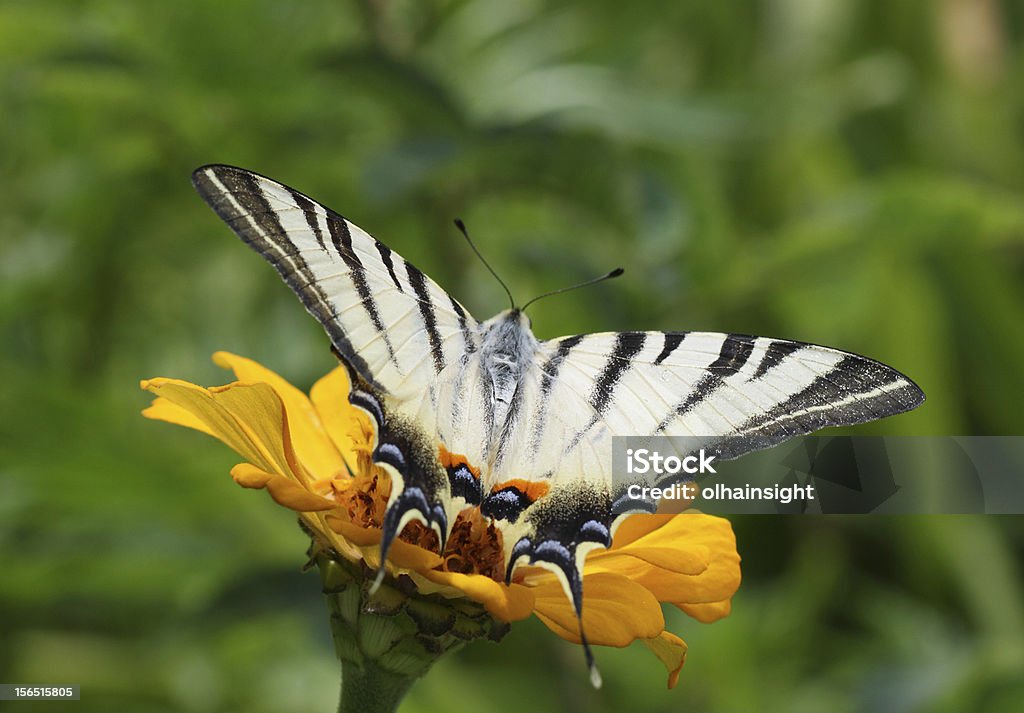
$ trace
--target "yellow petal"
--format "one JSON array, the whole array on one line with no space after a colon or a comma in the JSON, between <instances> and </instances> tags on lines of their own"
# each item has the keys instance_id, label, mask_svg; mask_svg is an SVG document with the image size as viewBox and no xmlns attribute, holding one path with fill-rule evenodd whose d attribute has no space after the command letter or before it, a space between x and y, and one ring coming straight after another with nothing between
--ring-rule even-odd
<instances>
[{"instance_id":1,"label":"yellow petal","mask_svg":"<svg viewBox=\"0 0 1024 713\"><path fill-rule=\"evenodd\" d=\"M324 429L317 411L305 394L274 372L249 359L223 351L214 353L213 360L217 365L233 371L240 382L249 383L266 383L276 392L285 409L292 445L299 460L316 478L330 477L345 470L341 456Z\"/></svg>"},{"instance_id":2,"label":"yellow petal","mask_svg":"<svg viewBox=\"0 0 1024 713\"><path fill-rule=\"evenodd\" d=\"M584 571L614 571L625 574L651 567L685 575L696 575L706 570L711 558L710 551L706 546L694 544L672 548L656 546L648 547L635 543L622 549L595 551L587 559Z\"/></svg>"},{"instance_id":3,"label":"yellow petal","mask_svg":"<svg viewBox=\"0 0 1024 713\"><path fill-rule=\"evenodd\" d=\"M583 628L591 644L625 647L637 638L644 639L656 637L664 628L664 620L659 603L647 589L625 577L612 573L600 573L584 577ZM550 629L563 638L576 643L580 643L576 613L557 579L552 575L534 589L536 614Z\"/></svg>"},{"instance_id":4,"label":"yellow petal","mask_svg":"<svg viewBox=\"0 0 1024 713\"><path fill-rule=\"evenodd\" d=\"M738 554L720 550L712 550L712 557L706 570L698 575L690 577L688 586L684 597L674 596L666 600L678 603L709 603L721 601L731 598L737 590L741 581L741 573Z\"/></svg>"},{"instance_id":5,"label":"yellow petal","mask_svg":"<svg viewBox=\"0 0 1024 713\"><path fill-rule=\"evenodd\" d=\"M265 384L235 385L206 389L184 381L162 378L155 378L141 382L141 387L154 393L193 415L205 425L207 431L229 446L247 461L267 471L285 473L290 471L284 445L284 417L281 402L271 387Z\"/></svg>"},{"instance_id":6,"label":"yellow petal","mask_svg":"<svg viewBox=\"0 0 1024 713\"><path fill-rule=\"evenodd\" d=\"M687 645L681 638L665 630L659 636L642 641L658 658L665 666L668 672L668 688L671 689L675 687L678 681L679 674L684 663L687 651Z\"/></svg>"},{"instance_id":7,"label":"yellow petal","mask_svg":"<svg viewBox=\"0 0 1024 713\"><path fill-rule=\"evenodd\" d=\"M614 538L612 550L627 551L638 548L662 547L672 549L679 549L691 545L697 538L703 544L709 540L709 534L714 536L716 542L735 550L735 540L729 521L719 517L692 512L671 515L634 515L626 519L619 528Z\"/></svg>"},{"instance_id":8,"label":"yellow petal","mask_svg":"<svg viewBox=\"0 0 1024 713\"><path fill-rule=\"evenodd\" d=\"M630 516L623 520L615 532L612 549L618 549L662 527L673 519L676 515L638 513Z\"/></svg>"},{"instance_id":9,"label":"yellow petal","mask_svg":"<svg viewBox=\"0 0 1024 713\"><path fill-rule=\"evenodd\" d=\"M682 575L646 565L633 569L621 569L615 573L629 579L649 591L658 601L671 602L688 614L704 622L711 622L723 617L729 613L729 601L738 587L739 581L738 567L726 577L716 577L718 567L712 568L698 575Z\"/></svg>"},{"instance_id":10,"label":"yellow petal","mask_svg":"<svg viewBox=\"0 0 1024 713\"><path fill-rule=\"evenodd\" d=\"M732 595L740 583L740 558L736 548L736 541L730 522L722 518L700 514L682 514L673 516L661 526L623 546L612 550L595 552L590 559L600 565L602 559L624 554L642 560L652 568L699 578L708 592L698 598L686 600L694 602L718 601Z\"/></svg>"},{"instance_id":11,"label":"yellow petal","mask_svg":"<svg viewBox=\"0 0 1024 713\"><path fill-rule=\"evenodd\" d=\"M327 542L329 546L347 560L357 562L363 559L363 554L360 548L332 529L327 523L327 517L331 517L329 510L316 512L304 513L300 516L307 525L323 539Z\"/></svg>"},{"instance_id":12,"label":"yellow petal","mask_svg":"<svg viewBox=\"0 0 1024 713\"><path fill-rule=\"evenodd\" d=\"M163 421L193 429L217 437L205 423L191 412L163 397L157 397L151 405L142 411L142 415L147 418Z\"/></svg>"},{"instance_id":13,"label":"yellow petal","mask_svg":"<svg viewBox=\"0 0 1024 713\"><path fill-rule=\"evenodd\" d=\"M719 618L728 613L728 601L735 593L741 582L740 558L736 548L735 537L729 522L720 518L703 515L685 515L676 517L677 522L671 523L661 530L674 529L666 535L687 538L696 547L704 547L709 555L707 568L699 574L688 578L684 596L673 596L666 599L680 606L686 604L718 604L717 608L708 609L719 613L713 618ZM704 621L705 614L697 617Z\"/></svg>"},{"instance_id":14,"label":"yellow petal","mask_svg":"<svg viewBox=\"0 0 1024 713\"><path fill-rule=\"evenodd\" d=\"M339 366L317 381L311 389L310 398L327 434L344 459L354 467L356 457L352 433L371 433L371 422L365 412L351 405L348 399L350 391L350 381L345 367Z\"/></svg>"},{"instance_id":15,"label":"yellow petal","mask_svg":"<svg viewBox=\"0 0 1024 713\"><path fill-rule=\"evenodd\" d=\"M674 604L686 614L703 623L712 623L729 615L731 611L731 599L726 599L722 601L705 603L686 603L678 602Z\"/></svg>"},{"instance_id":16,"label":"yellow petal","mask_svg":"<svg viewBox=\"0 0 1024 713\"><path fill-rule=\"evenodd\" d=\"M382 535L381 530L374 528L362 528L336 515L327 515L325 519L330 528L363 550L368 566L375 569L380 563L379 545ZM440 565L443 561L439 555L417 546L396 538L392 543L388 553L389 563L401 568L424 572Z\"/></svg>"},{"instance_id":17,"label":"yellow petal","mask_svg":"<svg viewBox=\"0 0 1024 713\"><path fill-rule=\"evenodd\" d=\"M724 519L699 514L643 518L633 527L626 544L611 550L594 552L587 560L585 573L613 572L626 577L649 590L660 601L671 602L700 621L712 621L728 614L729 601L739 586L741 577L740 561L730 523ZM621 543L618 532L614 543Z\"/></svg>"},{"instance_id":18,"label":"yellow petal","mask_svg":"<svg viewBox=\"0 0 1024 713\"><path fill-rule=\"evenodd\" d=\"M265 488L277 503L298 512L312 512L332 509L339 506L334 500L323 497L304 488L295 481L282 475L266 472L249 463L241 463L232 468L231 475L235 482L244 487L258 489Z\"/></svg>"},{"instance_id":19,"label":"yellow petal","mask_svg":"<svg viewBox=\"0 0 1024 713\"><path fill-rule=\"evenodd\" d=\"M490 614L501 621L510 622L527 618L533 610L535 602L535 593L530 588L517 584L505 585L482 575L468 575L459 573L430 570L421 573L428 579L436 583L452 587L461 591L468 597L484 605Z\"/></svg>"}]
</instances>

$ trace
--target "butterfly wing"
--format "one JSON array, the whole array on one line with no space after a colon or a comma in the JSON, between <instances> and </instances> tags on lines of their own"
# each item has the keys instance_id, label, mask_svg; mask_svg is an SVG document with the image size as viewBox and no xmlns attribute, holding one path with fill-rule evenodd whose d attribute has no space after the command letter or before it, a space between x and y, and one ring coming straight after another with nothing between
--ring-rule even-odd
<instances>
[{"instance_id":1,"label":"butterfly wing","mask_svg":"<svg viewBox=\"0 0 1024 713\"><path fill-rule=\"evenodd\" d=\"M909 378L880 362L848 352L806 343L737 334L698 332L624 332L573 336L542 342L535 370L525 379L519 413L494 464L491 477L496 485L513 479L545 483L551 488L584 480L610 489L613 436L687 436L718 449L720 459L734 458L825 427L857 424L910 410L924 401L924 394Z\"/></svg>"},{"instance_id":2,"label":"butterfly wing","mask_svg":"<svg viewBox=\"0 0 1024 713\"><path fill-rule=\"evenodd\" d=\"M203 198L237 235L273 265L311 313L322 323L339 353L374 390L413 409L424 389L450 364L479 346L479 323L457 301L407 261L343 217L290 187L247 170L221 165L211 165L195 170L192 181Z\"/></svg>"},{"instance_id":3,"label":"butterfly wing","mask_svg":"<svg viewBox=\"0 0 1024 713\"><path fill-rule=\"evenodd\" d=\"M550 393L554 400L574 394L585 401L586 409L579 417L583 422L563 446L570 453L586 438L604 440L613 435L663 435L721 439L725 444L721 458L736 457L824 427L857 424L913 409L925 399L920 389L903 374L870 358L818 345L746 335L699 332L623 332L571 337L553 342L554 350L572 344Z\"/></svg>"},{"instance_id":4,"label":"butterfly wing","mask_svg":"<svg viewBox=\"0 0 1024 713\"><path fill-rule=\"evenodd\" d=\"M518 416L502 450L515 456L497 458L491 477L496 485L484 497L483 510L503 517L508 577L519 564L540 565L556 572L577 607L581 606L581 567L588 551L608 546L622 510L615 504L630 483L612 483L612 438L616 436L688 436L718 452L720 458L733 458L824 427L855 424L910 410L925 400L922 391L904 375L876 361L847 352L804 343L743 335L696 332L625 332L566 337L542 343L536 369L525 381ZM544 498L528 498L527 491L547 493Z\"/></svg>"},{"instance_id":5,"label":"butterfly wing","mask_svg":"<svg viewBox=\"0 0 1024 713\"><path fill-rule=\"evenodd\" d=\"M377 424L373 459L392 476L392 491L383 527L382 560L392 539L414 518L435 529L443 544L458 510L477 505L504 533L507 578L521 563L547 567L560 579L579 616L582 610L582 565L589 550L609 546L621 513L615 502L629 484L612 484L612 437L665 435L696 437L727 459L824 427L859 423L912 409L925 399L919 388L899 372L862 356L804 343L733 334L664 332L627 332L573 336L539 343L532 366L520 377L498 437L494 438L495 395L481 356L482 326L461 305L412 265L341 216L291 188L247 170L213 164L196 170L192 179L199 193L242 239L269 261L323 326L353 375L352 403L367 411Z\"/></svg>"},{"instance_id":6,"label":"butterfly wing","mask_svg":"<svg viewBox=\"0 0 1024 713\"><path fill-rule=\"evenodd\" d=\"M439 454L436 437L438 414L448 410L439 394L452 391L444 384L472 370L480 343L480 325L463 306L410 263L340 215L292 188L250 171L223 165L208 165L195 170L192 181L201 196L241 239L269 261L328 333L337 352L353 373L352 403L366 411L376 422L374 461L391 475L392 489L383 530L383 553L409 520L419 520L437 532L443 544L450 530L454 513L480 490L479 485L459 479L468 471ZM451 496L453 478L460 483ZM473 442L472 431L464 441Z\"/></svg>"}]
</instances>

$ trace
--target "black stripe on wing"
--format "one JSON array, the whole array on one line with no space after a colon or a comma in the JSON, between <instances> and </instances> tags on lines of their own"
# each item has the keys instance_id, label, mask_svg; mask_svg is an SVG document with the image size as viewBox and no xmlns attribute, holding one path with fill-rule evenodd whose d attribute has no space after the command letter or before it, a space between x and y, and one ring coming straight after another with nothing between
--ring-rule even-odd
<instances>
[{"instance_id":1,"label":"black stripe on wing","mask_svg":"<svg viewBox=\"0 0 1024 713\"><path fill-rule=\"evenodd\" d=\"M434 366L437 374L445 369L445 360L442 345L442 339L438 329L438 323L436 309L426 285L426 279L423 273L410 263L405 263L409 281L417 297L419 309L425 325Z\"/></svg>"},{"instance_id":2,"label":"black stripe on wing","mask_svg":"<svg viewBox=\"0 0 1024 713\"><path fill-rule=\"evenodd\" d=\"M797 351L806 345L800 342L776 340L770 343L766 349L762 359L752 377L755 381L765 375L768 371L782 363L786 357Z\"/></svg>"},{"instance_id":3,"label":"black stripe on wing","mask_svg":"<svg viewBox=\"0 0 1024 713\"><path fill-rule=\"evenodd\" d=\"M275 211L258 185L256 174L228 166L212 165L199 168L192 175L193 184L200 195L221 219L225 221L240 238L258 252L272 265L300 299L306 308L321 324L344 359L378 390L387 391L374 378L367 364L354 348L346 333L337 322L329 301L319 286L315 277L295 246L288 238Z\"/></svg>"},{"instance_id":4,"label":"black stripe on wing","mask_svg":"<svg viewBox=\"0 0 1024 713\"><path fill-rule=\"evenodd\" d=\"M448 298L451 308L456 314L460 330L466 345L466 349L467 353L472 353L476 351L476 344L471 330L469 324L466 311L449 293Z\"/></svg>"},{"instance_id":5,"label":"black stripe on wing","mask_svg":"<svg viewBox=\"0 0 1024 713\"><path fill-rule=\"evenodd\" d=\"M323 251L327 253L327 248L323 238L322 230L316 212L316 204L311 200L297 191L289 189L290 195L302 212L310 229L313 233L318 244Z\"/></svg>"},{"instance_id":6,"label":"black stripe on wing","mask_svg":"<svg viewBox=\"0 0 1024 713\"><path fill-rule=\"evenodd\" d=\"M398 278L395 272L392 256L392 251L386 245L375 239L374 244L380 256L382 264L386 267L388 273L394 285L400 292L404 292L403 287Z\"/></svg>"},{"instance_id":7,"label":"black stripe on wing","mask_svg":"<svg viewBox=\"0 0 1024 713\"><path fill-rule=\"evenodd\" d=\"M691 391L665 416L656 429L655 433L664 433L667 427L676 419L690 412L723 387L725 378L736 373L744 367L752 355L755 337L739 334L729 334L724 339L718 356L693 386Z\"/></svg>"},{"instance_id":8,"label":"black stripe on wing","mask_svg":"<svg viewBox=\"0 0 1024 713\"><path fill-rule=\"evenodd\" d=\"M662 350L652 363L659 365L673 353L683 342L686 336L687 332L663 332L664 340Z\"/></svg>"},{"instance_id":9,"label":"black stripe on wing","mask_svg":"<svg viewBox=\"0 0 1024 713\"><path fill-rule=\"evenodd\" d=\"M400 366L396 358L394 349L368 283L366 269L353 248L351 234L348 223L345 219L341 219L328 215L326 219L332 242L338 254L349 269L349 274L364 309L384 343L391 361L396 368L401 372Z\"/></svg>"},{"instance_id":10,"label":"black stripe on wing","mask_svg":"<svg viewBox=\"0 0 1024 713\"><path fill-rule=\"evenodd\" d=\"M647 332L621 332L616 335L615 342L600 373L596 379L588 400L593 413L589 421L572 439L565 449L567 453L577 446L582 439L606 414L614 396L615 389L621 378L628 372L633 360L643 349L648 336Z\"/></svg>"},{"instance_id":11,"label":"black stripe on wing","mask_svg":"<svg viewBox=\"0 0 1024 713\"><path fill-rule=\"evenodd\" d=\"M540 444L549 411L551 407L550 396L558 377L562 365L571 350L583 341L585 335L574 335L558 340L554 354L553 352L541 367L541 373L540 392L537 410L533 418L533 428L530 438L531 450L536 451Z\"/></svg>"},{"instance_id":12,"label":"black stripe on wing","mask_svg":"<svg viewBox=\"0 0 1024 713\"><path fill-rule=\"evenodd\" d=\"M603 415L611 402L616 385L629 368L632 360L643 350L648 334L644 332L622 332L616 335L616 342L601 373L595 382L593 390L590 396L590 403L598 415Z\"/></svg>"}]
</instances>

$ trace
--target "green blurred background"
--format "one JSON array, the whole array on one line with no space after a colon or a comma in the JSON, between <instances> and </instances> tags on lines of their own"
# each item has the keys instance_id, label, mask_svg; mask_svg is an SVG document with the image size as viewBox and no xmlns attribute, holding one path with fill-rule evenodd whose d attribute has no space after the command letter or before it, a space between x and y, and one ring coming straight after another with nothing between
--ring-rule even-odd
<instances>
[{"instance_id":1,"label":"green blurred background","mask_svg":"<svg viewBox=\"0 0 1024 713\"><path fill-rule=\"evenodd\" d=\"M930 396L921 410L860 429L859 433L1020 435L1024 322L1024 5L994 0L782 0L662 3L506 1L130 2L0 2L0 445L0 682L81 683L84 700L50 711L334 711L337 677L317 576L299 574L306 542L290 514L230 481L233 453L204 436L142 419L138 378L165 375L211 384L229 380L208 358L218 348L251 356L305 388L334 364L325 336L268 266L235 239L195 195L187 179L200 163L228 161L286 181L347 215L423 268L482 318L504 307L503 293L452 229L459 215L520 300L623 265L623 279L538 304L532 314L538 336L623 328L732 330L812 341L870 354L912 375ZM501 645L478 643L443 661L411 693L404 710L810 712L1017 712L1024 709L1024 521L1020 517L735 518L745 578L729 619L708 627L668 611L668 624L692 645L678 689L666 692L664 670L643 647L597 651L606 687L590 691L579 651L533 621L517 625Z\"/></svg>"}]
</instances>

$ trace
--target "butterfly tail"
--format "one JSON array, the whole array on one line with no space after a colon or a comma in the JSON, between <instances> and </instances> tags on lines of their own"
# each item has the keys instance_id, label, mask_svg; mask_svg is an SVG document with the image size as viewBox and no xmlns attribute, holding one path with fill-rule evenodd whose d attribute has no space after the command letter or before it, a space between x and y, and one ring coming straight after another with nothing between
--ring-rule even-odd
<instances>
[{"instance_id":1,"label":"butterfly tail","mask_svg":"<svg viewBox=\"0 0 1024 713\"><path fill-rule=\"evenodd\" d=\"M579 636L591 682L594 688L601 688L602 679L586 634L583 622L583 582L582 567L584 558L577 553L577 542L568 547L560 542L549 540L538 545L529 559L530 564L541 566L554 572L558 577L567 596L572 605L577 618Z\"/></svg>"},{"instance_id":2,"label":"butterfly tail","mask_svg":"<svg viewBox=\"0 0 1024 713\"><path fill-rule=\"evenodd\" d=\"M556 575L577 617L579 635L592 686L600 688L602 681L583 625L583 568L586 556L593 549L610 547L611 543L611 523L613 519L609 497L583 485L583 495L564 499L556 492L548 500L538 502L527 518L535 524L533 535L520 538L512 549L506 571L506 580L510 582L516 565L525 564L543 567Z\"/></svg>"},{"instance_id":3,"label":"butterfly tail","mask_svg":"<svg viewBox=\"0 0 1024 713\"><path fill-rule=\"evenodd\" d=\"M573 603L577 618L579 636L592 686L596 689L600 689L602 685L602 678L585 632L582 617L583 594L582 587L582 576L579 568L573 566L574 579L571 583Z\"/></svg>"},{"instance_id":4,"label":"butterfly tail","mask_svg":"<svg viewBox=\"0 0 1024 713\"><path fill-rule=\"evenodd\" d=\"M375 592L382 582L386 573L386 560L394 541L409 522L417 521L432 529L438 534L440 546L439 550L443 553L450 530L444 506L439 502L431 505L422 488L406 485L388 506L382 525L382 536L380 546L380 563L375 580L371 587L371 593Z\"/></svg>"},{"instance_id":5,"label":"butterfly tail","mask_svg":"<svg viewBox=\"0 0 1024 713\"><path fill-rule=\"evenodd\" d=\"M381 526L380 563L371 591L376 591L385 577L387 557L395 540L410 522L418 521L437 535L440 553L444 551L451 528L450 518L445 503L451 500L448 478L441 470L431 448L399 419L389 414L385 399L371 388L344 360L353 383L348 399L350 403L364 412L371 418L374 428L374 437L371 461L389 476L391 493Z\"/></svg>"}]
</instances>

